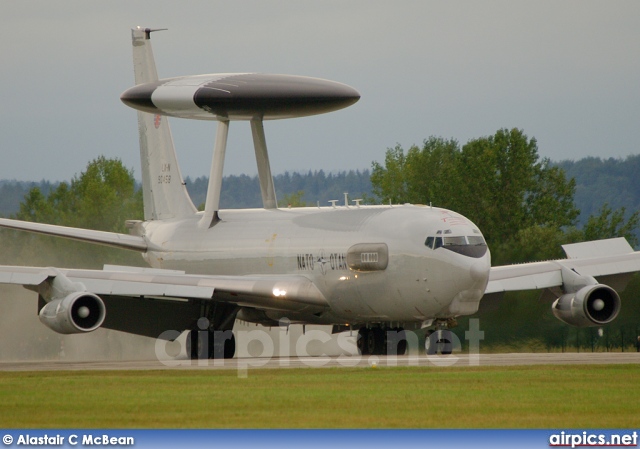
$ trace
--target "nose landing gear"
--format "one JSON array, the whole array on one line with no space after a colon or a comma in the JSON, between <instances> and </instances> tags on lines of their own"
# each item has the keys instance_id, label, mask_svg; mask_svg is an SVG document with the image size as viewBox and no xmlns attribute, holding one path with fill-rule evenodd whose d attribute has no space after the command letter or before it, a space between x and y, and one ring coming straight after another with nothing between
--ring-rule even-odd
<instances>
[{"instance_id":1,"label":"nose landing gear","mask_svg":"<svg viewBox=\"0 0 640 449\"><path fill-rule=\"evenodd\" d=\"M432 355L438 354L449 355L453 352L454 340L452 331L449 328L457 326L456 320L452 318L448 320L438 320L435 325L437 329L433 330L428 330L426 333L425 345L426 355Z\"/></svg>"},{"instance_id":2,"label":"nose landing gear","mask_svg":"<svg viewBox=\"0 0 640 449\"><path fill-rule=\"evenodd\" d=\"M434 354L450 355L453 350L453 343L452 332L447 329L442 330L431 330L427 332L425 342L426 355L436 355Z\"/></svg>"}]
</instances>

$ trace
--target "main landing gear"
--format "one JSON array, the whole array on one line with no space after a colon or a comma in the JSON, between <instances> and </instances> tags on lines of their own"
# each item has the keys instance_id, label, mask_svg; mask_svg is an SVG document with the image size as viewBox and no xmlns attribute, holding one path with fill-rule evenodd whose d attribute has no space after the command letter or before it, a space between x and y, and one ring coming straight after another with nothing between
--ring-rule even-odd
<instances>
[{"instance_id":1,"label":"main landing gear","mask_svg":"<svg viewBox=\"0 0 640 449\"><path fill-rule=\"evenodd\" d=\"M231 330L222 331L193 329L189 333L187 337L186 348L188 356L192 359L229 359L234 357L236 347L235 338Z\"/></svg>"},{"instance_id":2,"label":"main landing gear","mask_svg":"<svg viewBox=\"0 0 640 449\"><path fill-rule=\"evenodd\" d=\"M212 306L208 304L203 304L202 313L202 317L198 319L197 324L189 333L187 337L186 346L187 355L192 359L226 359L233 358L236 350L236 346L235 337L232 330L238 310L235 306L221 303L217 303Z\"/></svg>"},{"instance_id":3,"label":"main landing gear","mask_svg":"<svg viewBox=\"0 0 640 449\"><path fill-rule=\"evenodd\" d=\"M400 327L393 328L387 327L379 327L369 328L363 327L358 331L357 342L358 351L362 355L405 355L407 348L407 342L404 329Z\"/></svg>"}]
</instances>

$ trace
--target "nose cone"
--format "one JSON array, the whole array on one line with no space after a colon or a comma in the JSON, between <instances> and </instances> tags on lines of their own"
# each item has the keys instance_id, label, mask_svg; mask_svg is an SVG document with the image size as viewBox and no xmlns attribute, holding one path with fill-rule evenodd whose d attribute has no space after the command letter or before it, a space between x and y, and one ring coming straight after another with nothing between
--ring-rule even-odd
<instances>
[{"instance_id":1,"label":"nose cone","mask_svg":"<svg viewBox=\"0 0 640 449\"><path fill-rule=\"evenodd\" d=\"M469 270L472 281L480 285L483 291L484 291L488 282L490 270L490 257L483 257L472 264Z\"/></svg>"},{"instance_id":2,"label":"nose cone","mask_svg":"<svg viewBox=\"0 0 640 449\"><path fill-rule=\"evenodd\" d=\"M490 254L488 251L485 255L479 259L459 258L460 266L457 278L459 290L448 307L448 312L452 315L470 315L476 313L487 286L489 278L491 262L490 261Z\"/></svg>"}]
</instances>

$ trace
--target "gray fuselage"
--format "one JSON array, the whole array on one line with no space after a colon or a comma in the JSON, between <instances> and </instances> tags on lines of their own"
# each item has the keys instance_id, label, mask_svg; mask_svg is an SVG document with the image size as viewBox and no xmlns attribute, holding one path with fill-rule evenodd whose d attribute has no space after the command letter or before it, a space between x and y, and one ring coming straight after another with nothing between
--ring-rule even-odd
<instances>
[{"instance_id":1,"label":"gray fuselage","mask_svg":"<svg viewBox=\"0 0 640 449\"><path fill-rule=\"evenodd\" d=\"M336 324L371 322L421 322L433 319L443 319L476 313L488 281L490 266L490 254L477 227L462 215L448 210L423 206L388 206L225 210L220 212L221 221L210 228L201 226L201 213L186 219L149 221L142 224L150 249L145 256L150 265L157 268L183 270L191 274L220 275L298 275L308 278L323 294L330 306L329 310L293 316L296 322ZM275 311L266 311L274 321L286 315Z\"/></svg>"}]
</instances>

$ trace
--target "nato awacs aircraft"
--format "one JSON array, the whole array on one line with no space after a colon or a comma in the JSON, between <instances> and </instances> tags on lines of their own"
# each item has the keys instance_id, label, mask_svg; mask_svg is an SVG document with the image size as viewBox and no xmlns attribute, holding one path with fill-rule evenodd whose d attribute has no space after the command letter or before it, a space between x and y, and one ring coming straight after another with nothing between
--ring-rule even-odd
<instances>
[{"instance_id":1,"label":"nato awacs aircraft","mask_svg":"<svg viewBox=\"0 0 640 449\"><path fill-rule=\"evenodd\" d=\"M313 115L341 109L358 101L359 92L344 84L307 77L253 73L228 73L158 79L150 41L152 29L132 29L135 86L121 94L121 101L138 111L145 221L129 221L130 235L1 219L3 227L62 237L141 252L151 268L106 266L101 270L0 266L0 283L20 284L38 294L39 318L45 325L62 334L85 333L101 327L156 338L188 330L187 347L191 358L230 358L236 353L233 326L236 319L273 327L285 322L334 325L336 331L348 326L358 331L358 348L362 354L403 354L407 348L404 329L419 327L437 331L427 341L428 351L449 352L447 329L455 323L456 317L476 313L484 295L527 289L542 289L554 299L551 308L556 317L573 326L601 326L615 319L621 307L617 289L623 289L630 274L640 270L640 252L634 252L624 238L565 245L566 259L491 268L489 249L477 225L454 211L419 205L362 206L359 202L302 208L278 209L265 138L263 121ZM218 122L205 210L199 213L190 199L181 176L166 116ZM219 201L229 122L250 121L263 203L262 209L220 210Z\"/></svg>"}]
</instances>

